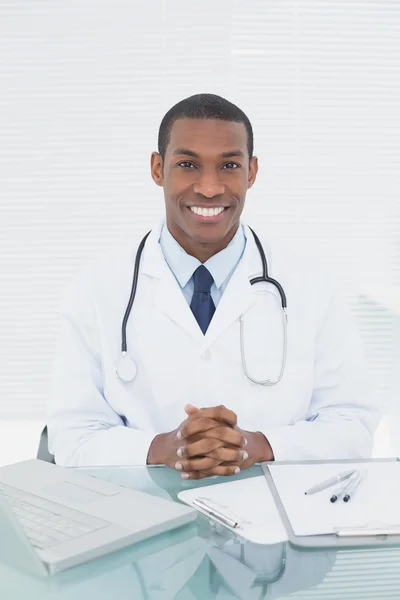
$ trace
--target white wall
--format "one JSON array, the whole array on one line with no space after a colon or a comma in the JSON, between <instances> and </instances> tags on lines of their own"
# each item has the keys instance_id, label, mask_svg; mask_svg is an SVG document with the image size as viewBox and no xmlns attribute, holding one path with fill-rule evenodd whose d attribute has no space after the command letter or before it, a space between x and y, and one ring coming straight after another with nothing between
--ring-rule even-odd
<instances>
[{"instance_id":1,"label":"white wall","mask_svg":"<svg viewBox=\"0 0 400 600\"><path fill-rule=\"evenodd\" d=\"M151 227L163 211L162 190L152 183L149 168L150 153L157 148L157 131L164 113L177 101L196 92L217 93L240 105L252 121L260 167L257 183L248 195L247 220L256 226L266 223L274 234L314 247L328 268L333 269L345 289L359 323L376 392L388 415L377 436L377 453L393 452L398 422L392 415L400 415L400 318L394 314L400 303L393 300L400 285L400 112L400 5L397 1L337 0L160 1L140 2L117 0L6 1L0 2L0 365L0 418L4 431L18 431L18 420L44 422L53 352L58 329L57 306L62 290L78 268L103 250ZM24 443L10 433L15 448Z\"/></svg>"}]
</instances>

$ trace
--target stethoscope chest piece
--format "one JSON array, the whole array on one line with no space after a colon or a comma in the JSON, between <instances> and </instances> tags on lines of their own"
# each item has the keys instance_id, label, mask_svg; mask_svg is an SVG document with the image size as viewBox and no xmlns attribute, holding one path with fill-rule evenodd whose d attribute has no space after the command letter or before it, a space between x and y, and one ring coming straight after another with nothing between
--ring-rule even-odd
<instances>
[{"instance_id":1,"label":"stethoscope chest piece","mask_svg":"<svg viewBox=\"0 0 400 600\"><path fill-rule=\"evenodd\" d=\"M117 363L115 367L115 372L120 381L126 383L133 381L137 373L137 367L135 361L125 352L123 352Z\"/></svg>"}]
</instances>

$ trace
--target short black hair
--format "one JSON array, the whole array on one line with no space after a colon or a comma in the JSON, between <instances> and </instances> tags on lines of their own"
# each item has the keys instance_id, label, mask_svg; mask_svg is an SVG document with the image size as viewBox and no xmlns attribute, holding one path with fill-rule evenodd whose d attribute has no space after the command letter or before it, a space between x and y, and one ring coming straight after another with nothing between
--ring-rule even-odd
<instances>
[{"instance_id":1,"label":"short black hair","mask_svg":"<svg viewBox=\"0 0 400 600\"><path fill-rule=\"evenodd\" d=\"M164 162L167 147L170 141L172 127L175 121L182 118L197 119L220 119L229 122L236 122L245 124L247 135L247 144L249 160L253 157L253 147L254 143L252 126L247 116L239 107L222 97L217 95L206 93L194 95L182 100L173 106L164 116L160 125L158 136L158 151Z\"/></svg>"}]
</instances>

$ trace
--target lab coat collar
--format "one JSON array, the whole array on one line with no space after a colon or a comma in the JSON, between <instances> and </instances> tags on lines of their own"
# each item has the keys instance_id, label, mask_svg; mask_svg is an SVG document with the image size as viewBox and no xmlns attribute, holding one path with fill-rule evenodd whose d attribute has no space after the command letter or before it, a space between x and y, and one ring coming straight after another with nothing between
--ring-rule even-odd
<instances>
[{"instance_id":1,"label":"lab coat collar","mask_svg":"<svg viewBox=\"0 0 400 600\"><path fill-rule=\"evenodd\" d=\"M190 335L201 343L201 351L205 351L217 339L225 332L227 328L254 304L256 300L256 295L250 283L250 279L262 272L262 266L259 254L251 232L247 226L243 227L247 242L243 255L231 277L217 307L208 329L204 336L176 280L166 262L159 241L164 221L161 221L152 231L147 239L143 254L141 273L159 281L154 281L154 301L158 309L170 318Z\"/></svg>"},{"instance_id":2,"label":"lab coat collar","mask_svg":"<svg viewBox=\"0 0 400 600\"><path fill-rule=\"evenodd\" d=\"M184 250L171 234L165 223L161 231L160 242L164 256L169 266L173 272L182 289L186 286L196 270L202 263L196 258L188 254ZM216 288L219 289L229 276L236 266L244 250L246 240L243 231L243 227L241 224L227 247L209 258L204 264L211 274Z\"/></svg>"}]
</instances>

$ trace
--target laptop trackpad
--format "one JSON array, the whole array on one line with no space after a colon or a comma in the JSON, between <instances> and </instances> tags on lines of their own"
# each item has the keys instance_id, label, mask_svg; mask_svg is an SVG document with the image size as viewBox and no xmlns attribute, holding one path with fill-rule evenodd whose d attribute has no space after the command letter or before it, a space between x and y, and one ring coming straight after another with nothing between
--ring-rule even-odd
<instances>
[{"instance_id":1,"label":"laptop trackpad","mask_svg":"<svg viewBox=\"0 0 400 600\"><path fill-rule=\"evenodd\" d=\"M43 492L58 499L73 503L86 503L100 500L108 496L110 494L103 494L100 492L66 481L61 481L42 488Z\"/></svg>"}]
</instances>

